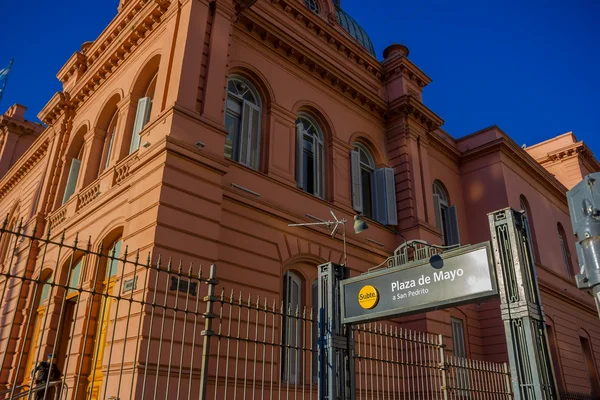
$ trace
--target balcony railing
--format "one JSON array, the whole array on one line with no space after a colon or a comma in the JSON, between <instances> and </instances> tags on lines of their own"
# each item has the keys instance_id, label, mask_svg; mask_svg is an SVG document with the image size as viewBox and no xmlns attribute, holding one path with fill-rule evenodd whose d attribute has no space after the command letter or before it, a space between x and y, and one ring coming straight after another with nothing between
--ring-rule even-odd
<instances>
[{"instance_id":1,"label":"balcony railing","mask_svg":"<svg viewBox=\"0 0 600 400\"><path fill-rule=\"evenodd\" d=\"M137 153L133 153L112 167L104 171L97 179L74 195L64 204L49 215L47 219L49 224L49 228L53 230L60 226L63 222L76 213L82 211L91 203L115 186L123 184L132 174L132 165Z\"/></svg>"}]
</instances>

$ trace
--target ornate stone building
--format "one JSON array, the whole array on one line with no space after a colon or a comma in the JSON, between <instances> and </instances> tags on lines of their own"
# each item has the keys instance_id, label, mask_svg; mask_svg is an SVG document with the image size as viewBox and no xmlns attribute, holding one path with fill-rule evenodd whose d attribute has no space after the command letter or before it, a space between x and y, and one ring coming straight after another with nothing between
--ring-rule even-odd
<instances>
[{"instance_id":1,"label":"ornate stone building","mask_svg":"<svg viewBox=\"0 0 600 400\"><path fill-rule=\"evenodd\" d=\"M600 165L588 148L570 133L524 149L495 125L457 140L442 129L443 119L425 105L424 90L432 80L411 61L406 46L390 45L379 61L367 34L336 0L259 0L253 4L223 0L121 0L115 17L95 41L84 43L56 75L63 85L38 115L44 126L24 120L24 107L15 104L0 119L2 146L0 154L0 212L8 216L8 228L34 229L56 241L92 237L92 244L121 254L127 248L205 265L218 264L220 285L301 306L313 307L318 264L342 260L342 241L320 228L290 228L287 224L327 220L330 210L349 220L361 212L370 228L359 235L348 232L348 264L355 275L381 263L407 238L447 245L477 243L490 239L486 213L506 207L525 210L531 223L538 277L548 324L555 368L561 391L591 392L600 366L600 325L591 296L576 289L573 278L578 266L565 193L587 173L600 170ZM0 382L27 382L27 372L36 360L18 364L12 341L36 348L40 330L49 330L45 338L60 337L59 365L69 351L78 360L63 370L71 386L79 378L87 386L102 383L102 360L93 363L78 325L72 338L60 334L58 305L67 297L73 324L83 324L86 311L98 308L88 295L68 292L35 298L25 291L3 304L6 309L49 310L47 325L23 331L2 323L0 349L5 349ZM448 348L458 356L491 361L507 361L507 349L497 300L404 318L403 325L418 330L446 335ZM2 268L25 272L35 279L56 283L76 279L75 284L112 290L114 272L109 264L100 280L97 269L76 263L77 253L38 250L31 263L24 250L6 240L0 244ZM116 320L108 311L103 319L92 313L94 332L104 332ZM7 257L13 245L21 258ZM111 392L109 387L102 397L127 395ZM95 345L109 339L101 334Z\"/></svg>"}]
</instances>

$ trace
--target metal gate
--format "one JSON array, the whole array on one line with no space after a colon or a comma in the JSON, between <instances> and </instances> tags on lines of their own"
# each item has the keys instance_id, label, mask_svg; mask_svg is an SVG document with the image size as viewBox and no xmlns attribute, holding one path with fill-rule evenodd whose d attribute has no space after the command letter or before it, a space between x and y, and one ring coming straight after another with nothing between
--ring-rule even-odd
<instances>
[{"instance_id":1,"label":"metal gate","mask_svg":"<svg viewBox=\"0 0 600 400\"><path fill-rule=\"evenodd\" d=\"M277 300L224 289L218 283L216 265L208 268L140 254L121 247L119 237L97 244L90 239L55 237L19 223L5 221L0 232L0 399L40 398L59 399L320 399L318 382L323 379L323 354L327 344L318 330L324 314L312 308L290 308ZM453 358L445 349L442 336L408 330L393 322L341 328L350 330L353 372L345 384L354 388L354 396L359 399L511 399L507 365ZM43 361L58 368L57 374L42 374Z\"/></svg>"}]
</instances>

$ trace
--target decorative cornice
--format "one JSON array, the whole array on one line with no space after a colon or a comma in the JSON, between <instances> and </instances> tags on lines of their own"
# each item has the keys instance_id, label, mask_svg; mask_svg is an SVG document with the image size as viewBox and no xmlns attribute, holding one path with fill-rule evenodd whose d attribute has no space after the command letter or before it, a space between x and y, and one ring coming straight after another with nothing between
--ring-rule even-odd
<instances>
[{"instance_id":1,"label":"decorative cornice","mask_svg":"<svg viewBox=\"0 0 600 400\"><path fill-rule=\"evenodd\" d=\"M459 163L461 158L461 153L456 146L450 143L445 140L435 131L430 131L427 136L429 145L437 149L444 154L450 157L454 162Z\"/></svg>"},{"instance_id":2,"label":"decorative cornice","mask_svg":"<svg viewBox=\"0 0 600 400\"><path fill-rule=\"evenodd\" d=\"M59 73L59 79L65 83L75 72L80 71L82 75L72 88L68 89L71 99L71 106L75 109L80 108L91 95L111 76L115 73L118 68L145 40L155 29L156 29L171 2L167 0L140 0L128 4L117 16L94 43L80 53L75 53Z\"/></svg>"},{"instance_id":3,"label":"decorative cornice","mask_svg":"<svg viewBox=\"0 0 600 400\"><path fill-rule=\"evenodd\" d=\"M315 54L297 41L297 39L288 36L255 14L247 12L239 16L239 20L236 24L242 31L280 56L295 64L302 70L335 90L344 97L352 101L367 111L378 113L379 117L383 117L387 111L387 104L378 95L375 91L359 86L359 82L349 78L348 74L343 72L336 66Z\"/></svg>"},{"instance_id":4,"label":"decorative cornice","mask_svg":"<svg viewBox=\"0 0 600 400\"><path fill-rule=\"evenodd\" d=\"M31 171L43 158L46 154L48 150L51 139L47 138L37 146L36 146L34 150L30 151L18 160L17 164L14 165L0 182L0 200L1 200Z\"/></svg>"},{"instance_id":5,"label":"decorative cornice","mask_svg":"<svg viewBox=\"0 0 600 400\"><path fill-rule=\"evenodd\" d=\"M428 76L405 56L398 54L382 62L383 67L388 71L384 78L385 81L389 81L399 75L401 75L405 77L416 84L419 88L423 88L427 85L432 82L432 79Z\"/></svg>"},{"instance_id":6,"label":"decorative cornice","mask_svg":"<svg viewBox=\"0 0 600 400\"><path fill-rule=\"evenodd\" d=\"M38 114L38 118L46 124L51 125L55 123L64 113L70 106L69 97L68 95L62 92L57 92L44 107Z\"/></svg>"},{"instance_id":7,"label":"decorative cornice","mask_svg":"<svg viewBox=\"0 0 600 400\"><path fill-rule=\"evenodd\" d=\"M21 121L17 119L9 117L5 115L0 115L0 131L6 128L20 136L31 135L35 135L40 133L45 128L41 125L30 121Z\"/></svg>"},{"instance_id":8,"label":"decorative cornice","mask_svg":"<svg viewBox=\"0 0 600 400\"><path fill-rule=\"evenodd\" d=\"M306 8L303 2L299 2L294 0L270 0L275 9L284 13L291 22L300 25L312 35L317 37L329 44L331 48L335 50L345 57L356 63L361 69L382 83L384 73L383 69L377 60L365 49L359 44L345 35L340 31L332 29L331 25L334 24L337 18L327 20L315 14ZM252 15L252 17L256 16L252 9L245 13L247 16Z\"/></svg>"},{"instance_id":9,"label":"decorative cornice","mask_svg":"<svg viewBox=\"0 0 600 400\"><path fill-rule=\"evenodd\" d=\"M499 151L511 158L518 165L523 168L549 191L566 206L567 202L566 193L568 189L548 171L537 162L523 149L519 146L511 139L504 135L481 146L466 151L462 153L461 164L484 156Z\"/></svg>"},{"instance_id":10,"label":"decorative cornice","mask_svg":"<svg viewBox=\"0 0 600 400\"><path fill-rule=\"evenodd\" d=\"M417 99L410 95L404 95L390 103L390 108L389 117L393 118L395 116L403 116L410 117L418 122L429 131L433 131L439 128L444 123L443 119L438 116Z\"/></svg>"},{"instance_id":11,"label":"decorative cornice","mask_svg":"<svg viewBox=\"0 0 600 400\"><path fill-rule=\"evenodd\" d=\"M546 165L561 162L569 158L578 157L587 166L590 171L600 171L600 162L595 157L593 153L584 142L580 141L575 143L574 143L555 150L537 158L536 161L542 165Z\"/></svg>"}]
</instances>

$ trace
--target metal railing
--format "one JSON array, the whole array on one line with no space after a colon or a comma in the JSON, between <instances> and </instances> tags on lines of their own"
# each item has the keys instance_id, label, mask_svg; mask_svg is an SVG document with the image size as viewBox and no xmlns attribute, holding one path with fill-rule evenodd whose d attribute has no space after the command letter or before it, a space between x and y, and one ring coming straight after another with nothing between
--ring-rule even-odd
<instances>
[{"instance_id":1,"label":"metal railing","mask_svg":"<svg viewBox=\"0 0 600 400\"><path fill-rule=\"evenodd\" d=\"M560 395L561 400L596 400L600 398L600 395L595 395L590 393L570 392L561 392Z\"/></svg>"},{"instance_id":2,"label":"metal railing","mask_svg":"<svg viewBox=\"0 0 600 400\"><path fill-rule=\"evenodd\" d=\"M40 236L35 227L6 221L0 230L0 399L35 398L37 388L30 383L36 366L50 354L50 362L58 366L60 377L48 398L55 394L61 399L290 399L318 399L318 321L316 309L297 307L293 309L276 300L218 288L217 269L213 264L208 272L201 267L139 254L117 246L118 236L97 246L89 239L82 243L76 235L67 241L66 234L52 240L50 232ZM407 330L391 323L353 326L356 399L446 399L450 398L491 399L511 399L507 365L457 359L447 355L441 336Z\"/></svg>"}]
</instances>

